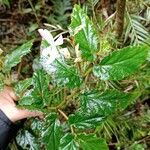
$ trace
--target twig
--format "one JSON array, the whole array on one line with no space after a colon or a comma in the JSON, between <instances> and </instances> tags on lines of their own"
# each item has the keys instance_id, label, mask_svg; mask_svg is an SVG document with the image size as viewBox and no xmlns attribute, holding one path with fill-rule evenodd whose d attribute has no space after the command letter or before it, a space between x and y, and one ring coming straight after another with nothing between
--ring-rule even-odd
<instances>
[{"instance_id":1,"label":"twig","mask_svg":"<svg viewBox=\"0 0 150 150\"><path fill-rule=\"evenodd\" d=\"M67 122L68 118L68 117L62 110L58 109L58 112L64 117Z\"/></svg>"}]
</instances>

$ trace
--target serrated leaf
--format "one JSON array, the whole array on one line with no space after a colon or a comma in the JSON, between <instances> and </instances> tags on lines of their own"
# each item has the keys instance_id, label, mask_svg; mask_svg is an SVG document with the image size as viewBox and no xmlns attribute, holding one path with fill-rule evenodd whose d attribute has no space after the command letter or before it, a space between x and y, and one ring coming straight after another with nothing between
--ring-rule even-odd
<instances>
[{"instance_id":1,"label":"serrated leaf","mask_svg":"<svg viewBox=\"0 0 150 150\"><path fill-rule=\"evenodd\" d=\"M21 98L28 88L28 87L32 85L32 78L28 78L30 79L27 79L20 81L15 85L14 89L16 93L16 95L20 98Z\"/></svg>"},{"instance_id":2,"label":"serrated leaf","mask_svg":"<svg viewBox=\"0 0 150 150\"><path fill-rule=\"evenodd\" d=\"M74 35L75 43L80 45L79 46L79 47L81 51L82 57L87 60L92 61L96 58L96 53L98 49L98 35L94 26L92 22L87 15L80 7L79 5L75 5L73 11L71 18L71 23L69 27L70 33L73 37Z\"/></svg>"},{"instance_id":3,"label":"serrated leaf","mask_svg":"<svg viewBox=\"0 0 150 150\"><path fill-rule=\"evenodd\" d=\"M41 109L49 104L50 97L49 93L50 94L48 86L49 86L49 81L50 83L49 77L45 72L44 70L37 70L34 74L32 78L33 88L34 89L30 90L26 93L25 94L22 98L22 99L19 100L19 105L24 106L30 106L27 108L34 109Z\"/></svg>"},{"instance_id":4,"label":"serrated leaf","mask_svg":"<svg viewBox=\"0 0 150 150\"><path fill-rule=\"evenodd\" d=\"M75 140L74 136L70 134L67 134L65 135L61 138L60 143L59 150L79 150L78 145L77 147L77 142Z\"/></svg>"},{"instance_id":5,"label":"serrated leaf","mask_svg":"<svg viewBox=\"0 0 150 150\"><path fill-rule=\"evenodd\" d=\"M72 66L70 66L57 60L55 62L56 73L55 71L54 76L54 82L55 80L57 84L61 86L65 86L63 85L68 86L66 87L73 89L71 88L79 87L81 83L81 79L78 73L76 68Z\"/></svg>"},{"instance_id":6,"label":"serrated leaf","mask_svg":"<svg viewBox=\"0 0 150 150\"><path fill-rule=\"evenodd\" d=\"M69 120L68 120L70 125L72 125L77 128L81 129L94 128L99 125L104 121L105 117L99 114L93 113L95 114L89 114L85 112L85 113L79 111L79 112L76 113L69 116Z\"/></svg>"},{"instance_id":7,"label":"serrated leaf","mask_svg":"<svg viewBox=\"0 0 150 150\"><path fill-rule=\"evenodd\" d=\"M109 150L108 146L107 145L105 140L101 138L96 137L96 135L92 134L87 135L85 134L81 134L77 136L77 139L81 148L83 149L81 150Z\"/></svg>"},{"instance_id":8,"label":"serrated leaf","mask_svg":"<svg viewBox=\"0 0 150 150\"><path fill-rule=\"evenodd\" d=\"M105 117L106 116L110 115L116 111L119 110L125 109L134 99L134 95L121 92L120 92L116 90L108 90L101 94L100 92L96 91L88 92L83 94L80 101L82 111L87 111L85 112L93 114L95 113L100 114Z\"/></svg>"},{"instance_id":9,"label":"serrated leaf","mask_svg":"<svg viewBox=\"0 0 150 150\"><path fill-rule=\"evenodd\" d=\"M95 66L94 65L93 71L94 75L98 77L102 80L120 80L132 74L138 70L142 64L146 59L148 53L149 47L145 46L134 46L132 47L130 46L113 52L102 60L99 65Z\"/></svg>"},{"instance_id":10,"label":"serrated leaf","mask_svg":"<svg viewBox=\"0 0 150 150\"><path fill-rule=\"evenodd\" d=\"M37 99L41 99L43 102L44 106L48 105L49 103L49 96L50 98L49 93L50 95L49 90L49 85L50 79L49 77L44 70L38 70L34 73L33 77L33 81L34 85L33 83L34 88L33 93L32 92L34 98Z\"/></svg>"},{"instance_id":11,"label":"serrated leaf","mask_svg":"<svg viewBox=\"0 0 150 150\"><path fill-rule=\"evenodd\" d=\"M31 134L28 130L20 130L16 138L17 144L20 146L25 150L39 150L40 148L38 144L38 139Z\"/></svg>"},{"instance_id":12,"label":"serrated leaf","mask_svg":"<svg viewBox=\"0 0 150 150\"><path fill-rule=\"evenodd\" d=\"M4 70L5 72L9 72L10 71L12 67L16 66L21 60L21 58L25 55L29 53L33 43L33 40L32 40L30 41L29 41L16 49L11 53L7 55L6 56L4 64Z\"/></svg>"},{"instance_id":13,"label":"serrated leaf","mask_svg":"<svg viewBox=\"0 0 150 150\"><path fill-rule=\"evenodd\" d=\"M42 135L42 139L45 144L47 149L50 150L58 150L60 143L60 141L62 134L60 123L60 122L57 118L57 114L53 113L53 114L48 115L46 118L45 124Z\"/></svg>"},{"instance_id":14,"label":"serrated leaf","mask_svg":"<svg viewBox=\"0 0 150 150\"><path fill-rule=\"evenodd\" d=\"M95 92L91 91L93 92L84 93L81 98L80 103L80 109L74 114L69 116L69 123L77 128L83 129L90 128L94 128L104 122L106 118L114 113L118 110L122 110L126 108L129 104L134 101L136 97L133 93L133 95L125 93L124 93L114 90L110 91L107 91L103 93L102 94L96 91Z\"/></svg>"}]
</instances>

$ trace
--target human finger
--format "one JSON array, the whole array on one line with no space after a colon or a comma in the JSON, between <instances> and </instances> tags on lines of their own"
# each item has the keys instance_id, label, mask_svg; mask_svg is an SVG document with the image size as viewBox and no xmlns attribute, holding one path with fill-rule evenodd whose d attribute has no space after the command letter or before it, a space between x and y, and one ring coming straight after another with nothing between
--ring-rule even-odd
<instances>
[{"instance_id":1,"label":"human finger","mask_svg":"<svg viewBox=\"0 0 150 150\"><path fill-rule=\"evenodd\" d=\"M0 103L4 103L4 104L8 102L14 105L16 104L14 102L8 93L4 91L5 92L1 92L0 95L0 101L1 99Z\"/></svg>"},{"instance_id":2,"label":"human finger","mask_svg":"<svg viewBox=\"0 0 150 150\"><path fill-rule=\"evenodd\" d=\"M19 113L18 120L25 119L23 118L37 117L43 118L43 113L39 111L32 111L25 109L19 109Z\"/></svg>"},{"instance_id":3,"label":"human finger","mask_svg":"<svg viewBox=\"0 0 150 150\"><path fill-rule=\"evenodd\" d=\"M6 89L9 95L12 99L16 101L18 99L12 87L7 87Z\"/></svg>"}]
</instances>

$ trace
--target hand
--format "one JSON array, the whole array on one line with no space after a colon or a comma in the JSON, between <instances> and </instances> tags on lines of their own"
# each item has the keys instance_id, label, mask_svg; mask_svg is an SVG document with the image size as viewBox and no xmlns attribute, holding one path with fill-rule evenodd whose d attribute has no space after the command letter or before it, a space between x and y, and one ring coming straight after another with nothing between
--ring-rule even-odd
<instances>
[{"instance_id":1,"label":"hand","mask_svg":"<svg viewBox=\"0 0 150 150\"><path fill-rule=\"evenodd\" d=\"M25 109L21 109L17 108L15 102L17 99L17 98L13 90L11 90L13 89L9 87L5 87L3 91L0 92L0 108L5 114L12 122L15 122L22 119L30 117L34 117L38 116L41 117L43 115L42 112L36 111L30 111Z\"/></svg>"}]
</instances>

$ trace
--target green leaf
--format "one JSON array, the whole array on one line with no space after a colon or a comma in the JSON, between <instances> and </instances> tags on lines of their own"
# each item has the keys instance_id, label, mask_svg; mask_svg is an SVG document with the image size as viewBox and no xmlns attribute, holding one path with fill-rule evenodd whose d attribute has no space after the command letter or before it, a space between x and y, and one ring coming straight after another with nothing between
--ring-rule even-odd
<instances>
[{"instance_id":1,"label":"green leaf","mask_svg":"<svg viewBox=\"0 0 150 150\"><path fill-rule=\"evenodd\" d=\"M108 90L101 94L100 92L96 91L88 92L83 94L80 101L81 106L81 110L84 112L85 111L88 113L94 114L95 113L100 114L105 117L106 116L110 115L116 111L116 110L120 110L124 109L134 100L135 96L131 94L120 92L116 90Z\"/></svg>"},{"instance_id":2,"label":"green leaf","mask_svg":"<svg viewBox=\"0 0 150 150\"><path fill-rule=\"evenodd\" d=\"M4 64L4 70L5 72L9 72L10 71L12 67L16 66L21 60L21 58L25 55L29 53L33 43L33 40L32 40L30 41L29 41L16 49L10 54L6 55L6 58Z\"/></svg>"},{"instance_id":3,"label":"green leaf","mask_svg":"<svg viewBox=\"0 0 150 150\"><path fill-rule=\"evenodd\" d=\"M32 88L34 89L30 90L26 93L25 94L22 98L22 99L19 100L19 105L24 106L30 106L27 108L34 109L41 109L49 104L50 98L49 100L50 96L49 88L48 88L50 80L48 75L46 74L44 70L37 70L34 74L32 78L32 82L34 87Z\"/></svg>"},{"instance_id":4,"label":"green leaf","mask_svg":"<svg viewBox=\"0 0 150 150\"><path fill-rule=\"evenodd\" d=\"M34 89L32 94L33 94L34 99L39 99L39 101L42 100L44 105L45 106L49 104L49 97L50 97L49 93L50 95L49 90L49 85L50 79L49 77L44 70L38 70L34 73L33 78L33 83Z\"/></svg>"},{"instance_id":5,"label":"green leaf","mask_svg":"<svg viewBox=\"0 0 150 150\"><path fill-rule=\"evenodd\" d=\"M107 145L105 140L100 138L96 137L96 135L92 134L87 135L85 134L81 134L77 136L77 139L81 148L84 150L109 150L109 149Z\"/></svg>"},{"instance_id":6,"label":"green leaf","mask_svg":"<svg viewBox=\"0 0 150 150\"><path fill-rule=\"evenodd\" d=\"M135 142L130 146L129 150L145 150L149 147L146 146L146 143L142 144L137 143L139 142Z\"/></svg>"},{"instance_id":7,"label":"green leaf","mask_svg":"<svg viewBox=\"0 0 150 150\"><path fill-rule=\"evenodd\" d=\"M127 23L127 25L125 30L125 34L124 43L127 42L127 41L130 37L131 41L130 39L130 44L135 45L142 44L140 43L145 43L150 44L146 41L150 38L150 34L146 27L143 24L143 20L145 20L144 18L138 15L129 14L127 11L125 18Z\"/></svg>"},{"instance_id":8,"label":"green leaf","mask_svg":"<svg viewBox=\"0 0 150 150\"><path fill-rule=\"evenodd\" d=\"M98 77L102 80L120 80L132 74L138 70L142 64L146 59L148 53L149 47L145 46L135 46L131 47L131 46L113 52L102 60L99 65L95 66L94 65L93 71L94 75Z\"/></svg>"},{"instance_id":9,"label":"green leaf","mask_svg":"<svg viewBox=\"0 0 150 150\"><path fill-rule=\"evenodd\" d=\"M39 150L40 148L38 144L38 139L31 134L28 130L20 130L16 138L17 144L20 146L25 150Z\"/></svg>"},{"instance_id":10,"label":"green leaf","mask_svg":"<svg viewBox=\"0 0 150 150\"><path fill-rule=\"evenodd\" d=\"M76 113L69 116L69 120L68 120L70 125L72 125L77 128L81 129L94 128L99 125L104 121L105 117L99 114L93 113L95 114L89 114L85 112L85 113L81 111L80 113L80 111Z\"/></svg>"},{"instance_id":11,"label":"green leaf","mask_svg":"<svg viewBox=\"0 0 150 150\"><path fill-rule=\"evenodd\" d=\"M68 25L68 22L70 18L70 15L68 15L68 12L72 11L72 5L71 0L51 0L52 5L53 7L53 11L47 18L48 22L54 25L59 25L65 29Z\"/></svg>"},{"instance_id":12,"label":"green leaf","mask_svg":"<svg viewBox=\"0 0 150 150\"><path fill-rule=\"evenodd\" d=\"M35 99L33 93L33 89L32 89L28 91L24 94L24 95L18 102L19 106L23 106L25 108L32 110L41 110L42 111L43 106L43 102L40 98L40 101L39 99Z\"/></svg>"},{"instance_id":13,"label":"green leaf","mask_svg":"<svg viewBox=\"0 0 150 150\"><path fill-rule=\"evenodd\" d=\"M28 78L30 79L27 79L20 81L15 85L14 89L16 93L16 95L20 98L21 98L28 88L28 87L32 85L32 78Z\"/></svg>"},{"instance_id":14,"label":"green leaf","mask_svg":"<svg viewBox=\"0 0 150 150\"><path fill-rule=\"evenodd\" d=\"M71 88L79 87L81 83L81 80L76 68L72 66L70 66L57 60L56 61L55 63L56 71L54 75L54 81L56 81L58 85L62 86L66 85L64 86L68 86L66 87L73 89Z\"/></svg>"},{"instance_id":15,"label":"green leaf","mask_svg":"<svg viewBox=\"0 0 150 150\"><path fill-rule=\"evenodd\" d=\"M59 150L78 150L79 149L77 145L77 143L74 138L74 136L70 134L67 134L63 136L60 141L60 145Z\"/></svg>"},{"instance_id":16,"label":"green leaf","mask_svg":"<svg viewBox=\"0 0 150 150\"><path fill-rule=\"evenodd\" d=\"M79 47L81 51L82 57L86 60L92 61L95 60L96 56L96 53L98 49L98 43L99 43L98 39L98 35L94 26L92 22L88 17L86 13L81 9L79 5L75 5L73 11L71 18L71 23L69 27L70 33L73 37L74 35L75 43L80 45L79 46Z\"/></svg>"},{"instance_id":17,"label":"green leaf","mask_svg":"<svg viewBox=\"0 0 150 150\"><path fill-rule=\"evenodd\" d=\"M58 119L57 118L57 114L54 113L49 115L46 118L46 120L42 135L42 139L45 144L47 149L50 150L58 150L60 143L60 141L62 134L60 123Z\"/></svg>"},{"instance_id":18,"label":"green leaf","mask_svg":"<svg viewBox=\"0 0 150 150\"><path fill-rule=\"evenodd\" d=\"M69 121L70 125L74 125L77 128L83 129L90 128L94 128L104 122L106 118L114 113L118 110L122 110L126 108L134 99L135 101L136 93L132 95L132 94L123 93L116 90L111 90L113 91L107 91L103 93L102 94L96 91L89 92L85 93L81 96L80 103L80 109L74 114L69 116Z\"/></svg>"},{"instance_id":19,"label":"green leaf","mask_svg":"<svg viewBox=\"0 0 150 150\"><path fill-rule=\"evenodd\" d=\"M41 131L43 127L43 120L37 118L34 118L30 119L31 123L30 127L34 135L38 136L39 138L41 135L40 136L41 132Z\"/></svg>"}]
</instances>

